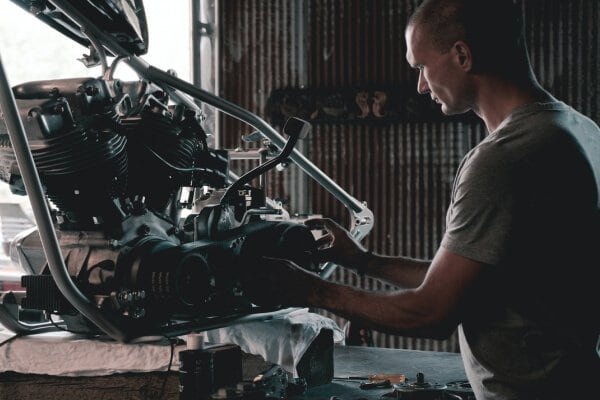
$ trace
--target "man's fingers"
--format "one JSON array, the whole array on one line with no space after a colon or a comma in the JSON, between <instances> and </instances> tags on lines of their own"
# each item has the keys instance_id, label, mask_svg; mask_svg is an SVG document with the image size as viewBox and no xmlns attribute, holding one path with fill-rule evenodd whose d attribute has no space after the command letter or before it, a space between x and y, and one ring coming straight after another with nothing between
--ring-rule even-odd
<instances>
[{"instance_id":1,"label":"man's fingers","mask_svg":"<svg viewBox=\"0 0 600 400\"><path fill-rule=\"evenodd\" d=\"M329 218L312 218L314 219L309 219L304 222L304 224L310 228L311 230L318 229L330 229L333 227L338 226L336 222Z\"/></svg>"},{"instance_id":2,"label":"man's fingers","mask_svg":"<svg viewBox=\"0 0 600 400\"><path fill-rule=\"evenodd\" d=\"M316 240L315 243L317 247L321 247L322 246L331 244L333 240L334 236L330 234L326 234Z\"/></svg>"},{"instance_id":3,"label":"man's fingers","mask_svg":"<svg viewBox=\"0 0 600 400\"><path fill-rule=\"evenodd\" d=\"M261 265L266 266L269 270L270 273L284 271L288 271L292 270L303 269L297 265L293 261L286 259L280 258L266 257L262 257Z\"/></svg>"},{"instance_id":4,"label":"man's fingers","mask_svg":"<svg viewBox=\"0 0 600 400\"><path fill-rule=\"evenodd\" d=\"M317 250L314 254L313 259L318 262L327 262L332 260L331 258L332 256L337 250L331 247L327 247L327 248Z\"/></svg>"},{"instance_id":5,"label":"man's fingers","mask_svg":"<svg viewBox=\"0 0 600 400\"><path fill-rule=\"evenodd\" d=\"M321 218L319 219L315 219L307 220L303 223L312 230L326 230L334 234L334 236L342 234L348 231L339 224L333 220L328 218Z\"/></svg>"},{"instance_id":6,"label":"man's fingers","mask_svg":"<svg viewBox=\"0 0 600 400\"><path fill-rule=\"evenodd\" d=\"M312 218L314 219L309 219L304 221L304 223L309 229L314 230L320 229L324 229L324 223L322 218Z\"/></svg>"}]
</instances>

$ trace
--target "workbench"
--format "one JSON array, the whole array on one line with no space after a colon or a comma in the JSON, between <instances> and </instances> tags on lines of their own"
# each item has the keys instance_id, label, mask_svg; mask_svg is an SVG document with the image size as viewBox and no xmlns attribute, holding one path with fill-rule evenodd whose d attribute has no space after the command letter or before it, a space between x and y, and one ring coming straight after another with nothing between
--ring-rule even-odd
<instances>
[{"instance_id":1,"label":"workbench","mask_svg":"<svg viewBox=\"0 0 600 400\"><path fill-rule=\"evenodd\" d=\"M350 377L361 377L377 373L404 374L410 381L414 381L418 372L424 373L427 382L444 384L455 381L465 381L466 377L459 354L453 353L334 345L334 378L331 383L309 388L299 399L328 399L333 396L343 399L378 399L391 389L377 389L363 390L359 388L362 379L346 379ZM104 400L178 400L178 373L173 372L128 373L94 377L58 377L42 375L7 373L0 374L0 399L5 400L54 400L85 399ZM269 365L261 359L251 355L245 355L243 361L243 380L251 379Z\"/></svg>"}]
</instances>

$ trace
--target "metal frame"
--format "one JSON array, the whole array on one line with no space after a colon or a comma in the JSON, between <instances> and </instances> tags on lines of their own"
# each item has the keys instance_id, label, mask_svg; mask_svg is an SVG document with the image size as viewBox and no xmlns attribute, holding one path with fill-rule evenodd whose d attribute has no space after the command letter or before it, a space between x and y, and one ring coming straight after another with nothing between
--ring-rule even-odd
<instances>
[{"instance_id":1,"label":"metal frame","mask_svg":"<svg viewBox=\"0 0 600 400\"><path fill-rule=\"evenodd\" d=\"M33 212L50 272L60 291L76 309L109 336L118 341L129 341L131 336L99 310L84 296L71 280L61 252L49 209L34 162L12 90L6 75L0 57L0 106L7 124L9 135L24 184L32 205ZM162 86L170 93L185 101L187 105L199 109L188 96L214 107L252 126L279 149L283 149L286 142L284 138L260 117L239 106L195 86L149 64L144 60L126 51L110 36L101 31L66 0L48 0L56 7L78 24L102 57L107 51L126 63L142 77ZM366 236L373 227L373 214L366 205L350 195L295 148L289 158L348 208L353 217L352 235L358 240ZM269 318L274 313L266 313L246 316L225 321L229 324ZM175 326L167 333L174 334L193 328L193 322ZM335 268L335 264L327 264L320 274L323 278L328 278ZM31 333L41 330L35 327L19 326ZM224 325L210 326L202 325L202 330ZM275 314L285 313L292 309L276 311ZM8 314L0 312L0 319Z\"/></svg>"}]
</instances>

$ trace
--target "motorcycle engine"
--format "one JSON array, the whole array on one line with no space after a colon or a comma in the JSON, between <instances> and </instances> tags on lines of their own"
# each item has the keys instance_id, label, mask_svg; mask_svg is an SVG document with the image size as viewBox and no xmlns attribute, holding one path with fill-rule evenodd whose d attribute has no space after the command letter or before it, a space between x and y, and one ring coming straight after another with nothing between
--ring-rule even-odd
<instances>
[{"instance_id":1,"label":"motorcycle engine","mask_svg":"<svg viewBox=\"0 0 600 400\"><path fill-rule=\"evenodd\" d=\"M316 270L308 255L316 248L312 233L302 224L281 218L264 218L278 211L268 207L264 190L245 185L223 197L228 185L229 159L227 151L209 148L201 117L196 110L173 101L165 91L148 81L124 82L99 78L76 78L24 83L13 89L33 158L51 210L59 242L68 272L78 289L103 312L108 314L133 336L162 331L175 323L196 327L266 310L252 304L245 294L243 279L245 271L258 265L264 256L290 259L306 269ZM21 307L60 316L70 331L97 332L96 328L61 295L48 268L38 233L34 230L20 235L12 245L22 266L28 273L21 281L26 290ZM6 129L0 123L0 179L9 184L13 193L25 195L24 185ZM183 209L190 213L182 219Z\"/></svg>"}]
</instances>

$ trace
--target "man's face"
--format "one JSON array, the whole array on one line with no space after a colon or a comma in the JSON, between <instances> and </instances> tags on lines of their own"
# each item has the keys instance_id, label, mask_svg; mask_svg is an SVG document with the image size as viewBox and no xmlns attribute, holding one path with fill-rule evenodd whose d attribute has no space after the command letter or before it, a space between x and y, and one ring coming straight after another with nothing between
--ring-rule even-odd
<instances>
[{"instance_id":1,"label":"man's face","mask_svg":"<svg viewBox=\"0 0 600 400\"><path fill-rule=\"evenodd\" d=\"M405 35L407 46L406 59L411 66L419 71L419 75L417 91L422 94L430 94L432 100L441 105L441 109L444 114L449 115L464 113L471 109L471 102L468 93L467 77L465 72L460 66L456 53L453 48L444 53L437 49L429 38L426 30L416 25L412 25L407 28Z\"/></svg>"}]
</instances>

